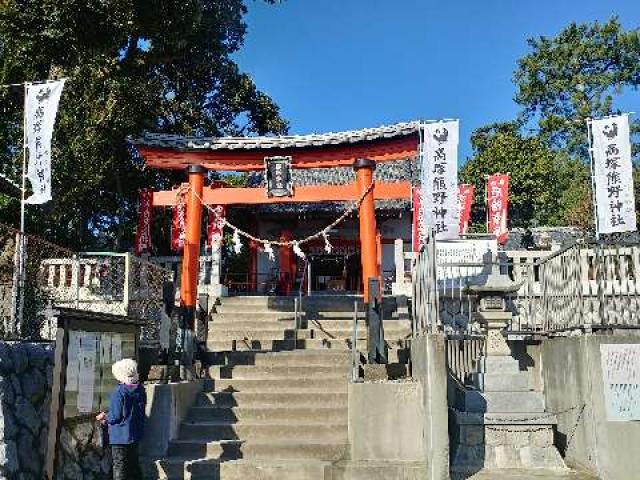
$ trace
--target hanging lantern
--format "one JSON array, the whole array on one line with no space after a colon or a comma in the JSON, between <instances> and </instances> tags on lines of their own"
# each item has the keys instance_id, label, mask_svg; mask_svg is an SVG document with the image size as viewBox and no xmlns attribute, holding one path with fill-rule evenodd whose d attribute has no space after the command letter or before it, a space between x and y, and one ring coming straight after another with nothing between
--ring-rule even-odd
<instances>
[{"instance_id":1,"label":"hanging lantern","mask_svg":"<svg viewBox=\"0 0 640 480\"><path fill-rule=\"evenodd\" d=\"M270 261L274 262L275 260L275 255L272 247L270 243L269 244L268 242L264 244L264 254L265 252L268 256Z\"/></svg>"},{"instance_id":2,"label":"hanging lantern","mask_svg":"<svg viewBox=\"0 0 640 480\"><path fill-rule=\"evenodd\" d=\"M234 245L234 251L236 254L240 254L242 250L242 243L237 229L234 229L233 237L232 237Z\"/></svg>"},{"instance_id":3,"label":"hanging lantern","mask_svg":"<svg viewBox=\"0 0 640 480\"><path fill-rule=\"evenodd\" d=\"M304 253L301 249L298 242L294 240L293 245L293 251L295 254L297 256L302 259L305 259L306 257Z\"/></svg>"}]
</instances>

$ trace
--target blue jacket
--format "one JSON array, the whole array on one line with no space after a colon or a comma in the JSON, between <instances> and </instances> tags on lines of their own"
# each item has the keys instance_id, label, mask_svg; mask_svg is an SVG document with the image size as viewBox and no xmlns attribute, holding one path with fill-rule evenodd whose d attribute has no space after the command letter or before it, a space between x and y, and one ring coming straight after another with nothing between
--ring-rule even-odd
<instances>
[{"instance_id":1,"label":"blue jacket","mask_svg":"<svg viewBox=\"0 0 640 480\"><path fill-rule=\"evenodd\" d=\"M143 436L145 415L146 394L144 388L141 384L128 385L123 384L119 384L111 394L110 405L110 409L107 416L107 422L109 426L109 440L111 445L125 445L139 442Z\"/></svg>"}]
</instances>

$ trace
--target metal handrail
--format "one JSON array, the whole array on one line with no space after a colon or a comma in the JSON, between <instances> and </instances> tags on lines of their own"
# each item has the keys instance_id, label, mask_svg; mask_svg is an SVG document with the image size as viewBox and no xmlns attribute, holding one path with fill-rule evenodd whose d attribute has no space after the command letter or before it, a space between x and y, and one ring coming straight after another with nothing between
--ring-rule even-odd
<instances>
[{"instance_id":1,"label":"metal handrail","mask_svg":"<svg viewBox=\"0 0 640 480\"><path fill-rule=\"evenodd\" d=\"M352 348L351 371L351 382L354 383L359 381L359 369L358 354L357 345L358 313L358 302L356 299L354 302L354 311L352 325L352 343L351 348Z\"/></svg>"}]
</instances>

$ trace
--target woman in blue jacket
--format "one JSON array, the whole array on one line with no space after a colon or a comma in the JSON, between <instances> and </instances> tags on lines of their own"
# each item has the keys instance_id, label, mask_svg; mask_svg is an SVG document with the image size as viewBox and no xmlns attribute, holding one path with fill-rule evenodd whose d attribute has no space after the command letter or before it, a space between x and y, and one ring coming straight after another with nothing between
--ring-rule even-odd
<instances>
[{"instance_id":1,"label":"woman in blue jacket","mask_svg":"<svg viewBox=\"0 0 640 480\"><path fill-rule=\"evenodd\" d=\"M137 480L142 478L138 456L138 443L142 438L144 430L146 395L144 388L139 382L136 362L131 359L123 359L113 364L112 371L115 378L119 383L112 393L110 400L110 408L107 414L103 412L97 416L97 420L108 425L109 433L109 441L112 450L113 468L113 480Z\"/></svg>"}]
</instances>

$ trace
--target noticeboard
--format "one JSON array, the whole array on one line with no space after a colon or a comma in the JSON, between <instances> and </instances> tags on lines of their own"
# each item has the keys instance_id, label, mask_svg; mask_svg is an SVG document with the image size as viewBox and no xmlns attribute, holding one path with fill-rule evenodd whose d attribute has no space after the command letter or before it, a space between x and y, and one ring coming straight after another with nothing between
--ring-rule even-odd
<instances>
[{"instance_id":1,"label":"noticeboard","mask_svg":"<svg viewBox=\"0 0 640 480\"><path fill-rule=\"evenodd\" d=\"M58 315L53 386L50 414L49 437L46 469L49 480L54 478L59 435L62 424L92 420L98 412L108 410L110 395L117 383L111 372L112 363L124 358L138 359L138 340L141 322L124 317L70 309L60 309Z\"/></svg>"}]
</instances>

